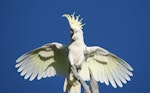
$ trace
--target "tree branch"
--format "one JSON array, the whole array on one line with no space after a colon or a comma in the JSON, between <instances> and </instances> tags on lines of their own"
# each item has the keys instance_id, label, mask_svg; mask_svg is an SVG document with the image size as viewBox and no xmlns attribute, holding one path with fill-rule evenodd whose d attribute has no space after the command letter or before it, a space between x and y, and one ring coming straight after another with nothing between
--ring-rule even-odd
<instances>
[{"instance_id":1,"label":"tree branch","mask_svg":"<svg viewBox=\"0 0 150 93\"><path fill-rule=\"evenodd\" d=\"M87 85L83 79L79 76L77 71L75 67L71 67L71 69L76 79L80 82L83 87L85 91L85 93L91 93L91 92L88 85Z\"/></svg>"},{"instance_id":2,"label":"tree branch","mask_svg":"<svg viewBox=\"0 0 150 93\"><path fill-rule=\"evenodd\" d=\"M94 79L91 69L89 68L89 74L90 74L90 89L89 89L89 86L86 84L86 82L78 75L78 72L77 72L76 67L71 67L72 72L77 80L79 81L83 87L85 91L85 93L99 93L99 88L98 87L97 81ZM90 90L91 89L91 90Z\"/></svg>"},{"instance_id":3,"label":"tree branch","mask_svg":"<svg viewBox=\"0 0 150 93\"><path fill-rule=\"evenodd\" d=\"M89 67L90 79L90 85L91 93L99 93L99 88L97 82L94 78L93 74L90 68Z\"/></svg>"}]
</instances>

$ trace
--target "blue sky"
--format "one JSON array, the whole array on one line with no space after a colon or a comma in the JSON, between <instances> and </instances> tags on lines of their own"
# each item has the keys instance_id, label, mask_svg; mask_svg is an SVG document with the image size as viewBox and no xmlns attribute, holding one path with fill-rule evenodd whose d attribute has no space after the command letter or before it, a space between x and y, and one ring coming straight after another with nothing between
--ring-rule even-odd
<instances>
[{"instance_id":1,"label":"blue sky","mask_svg":"<svg viewBox=\"0 0 150 93\"><path fill-rule=\"evenodd\" d=\"M68 44L70 42L69 29L68 23L66 19L61 17L65 13L71 14L75 11L77 15L80 14L86 24L83 29L84 32L85 42L88 45L97 45L103 47L108 50L119 56L128 62L134 69L134 76L130 79L133 79L121 88L114 89L112 86L107 86L104 84L99 83L100 93L148 93L149 89L150 77L149 73L150 69L149 64L150 66L150 14L150 4L149 0L87 0L42 0L0 0L0 39L1 45L0 47L1 51L0 55L1 59L0 72L0 93L63 93L63 86L64 78L55 76L57 77L43 79L39 81L35 80L32 82L23 79L23 77L20 77L15 68L15 61L18 57L24 53L40 46L46 43L56 41L64 44Z\"/></svg>"}]
</instances>

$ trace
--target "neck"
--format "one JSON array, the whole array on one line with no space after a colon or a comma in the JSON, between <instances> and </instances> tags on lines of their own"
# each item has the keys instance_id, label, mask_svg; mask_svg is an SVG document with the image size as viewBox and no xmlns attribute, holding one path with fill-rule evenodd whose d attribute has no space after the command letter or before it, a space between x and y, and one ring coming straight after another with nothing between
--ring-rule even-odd
<instances>
[{"instance_id":1,"label":"neck","mask_svg":"<svg viewBox=\"0 0 150 93\"><path fill-rule=\"evenodd\" d=\"M84 44L84 39L82 34L80 37L76 38L71 38L71 43L74 42L83 42Z\"/></svg>"},{"instance_id":2,"label":"neck","mask_svg":"<svg viewBox=\"0 0 150 93\"><path fill-rule=\"evenodd\" d=\"M74 46L74 48L77 47L77 48L81 48L81 49L85 47L86 46L84 42L84 41L83 37L82 39L73 40L72 38L70 45L70 46Z\"/></svg>"}]
</instances>

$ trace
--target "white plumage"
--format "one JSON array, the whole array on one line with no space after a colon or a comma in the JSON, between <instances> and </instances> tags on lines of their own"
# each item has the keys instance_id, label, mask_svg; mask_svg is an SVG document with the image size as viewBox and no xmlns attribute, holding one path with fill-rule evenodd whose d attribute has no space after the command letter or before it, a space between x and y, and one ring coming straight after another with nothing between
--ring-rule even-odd
<instances>
[{"instance_id":1,"label":"white plumage","mask_svg":"<svg viewBox=\"0 0 150 93\"><path fill-rule=\"evenodd\" d=\"M89 68L90 68L93 74L94 78L98 81L107 85L111 84L114 88L118 87L116 86L123 87L123 83L125 84L132 79L130 79L130 76L133 76L132 72L130 72L134 70L133 69L127 62L106 50L98 46L87 47L84 42L82 27L83 27L82 20L83 19L79 20L79 16L75 17L74 18L74 14L72 15L64 14L66 15L62 15L68 19L71 30L71 42L69 46L63 45L59 43L50 43L42 46L23 55L16 60L16 66L15 66L21 74L19 75L24 76L24 79L28 79L28 77L30 81L34 80L36 77L39 81L42 78L51 77L57 75L66 77L64 85L64 91L70 93L80 93L81 84L74 78L72 73L70 69L71 66L74 66L81 70L78 72L81 77L82 78L86 81L90 80L89 71L88 67Z\"/></svg>"}]
</instances>

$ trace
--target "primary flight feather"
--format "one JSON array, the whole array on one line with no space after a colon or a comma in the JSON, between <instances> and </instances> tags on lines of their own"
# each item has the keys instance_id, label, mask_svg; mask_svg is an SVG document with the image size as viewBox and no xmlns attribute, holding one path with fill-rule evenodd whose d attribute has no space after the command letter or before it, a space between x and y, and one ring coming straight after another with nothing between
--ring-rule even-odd
<instances>
[{"instance_id":1,"label":"primary flight feather","mask_svg":"<svg viewBox=\"0 0 150 93\"><path fill-rule=\"evenodd\" d=\"M51 77L56 75L63 76L66 78L64 84L64 92L71 93L80 93L81 91L81 86L79 82L74 78L73 73L72 73L70 68L72 67L76 67L81 78L86 81L90 80L89 69L90 68L92 72L95 79L96 80L106 84L107 85L111 84L114 88L118 87L116 86L123 87L123 83L125 84L132 79L129 77L134 75L132 74L133 68L125 61L119 57L102 48L98 46L94 46L90 47L86 46L84 42L83 31L82 32L83 26L82 19L79 20L79 16L74 16L74 14L70 15L68 14L64 14L63 17L66 17L69 23L69 24L71 31L70 30L71 37L71 41L69 45L64 45L60 43L55 42L47 44L46 44L23 55L16 60L16 66L15 66L21 74L19 75L24 76L24 79L28 79L31 81L35 79L36 77L39 81L42 78Z\"/></svg>"}]
</instances>

